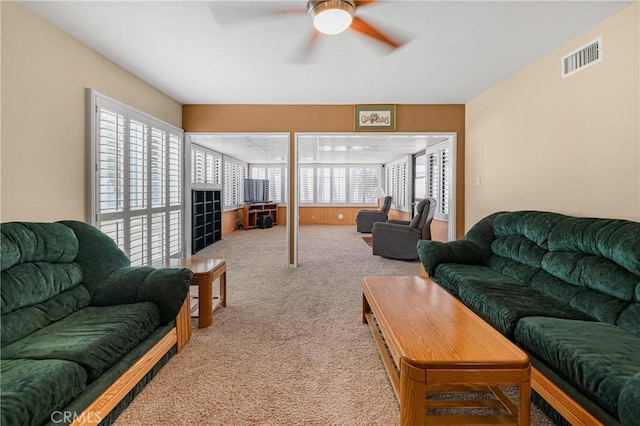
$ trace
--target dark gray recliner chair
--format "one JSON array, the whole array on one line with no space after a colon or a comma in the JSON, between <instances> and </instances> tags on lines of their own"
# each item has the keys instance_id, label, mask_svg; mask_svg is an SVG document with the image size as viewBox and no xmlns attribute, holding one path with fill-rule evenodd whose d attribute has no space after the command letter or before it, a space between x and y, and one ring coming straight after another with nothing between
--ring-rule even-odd
<instances>
[{"instance_id":1,"label":"dark gray recliner chair","mask_svg":"<svg viewBox=\"0 0 640 426\"><path fill-rule=\"evenodd\" d=\"M436 204L436 200L432 198L427 198L420 201L416 209L417 212L412 221L392 220L382 223L375 223L372 229L372 246L373 254L382 256L387 258L403 260L411 260L418 259L417 246L418 241L422 239L427 240L431 240L431 233L430 226L435 214Z\"/></svg>"},{"instance_id":2,"label":"dark gray recliner chair","mask_svg":"<svg viewBox=\"0 0 640 426\"><path fill-rule=\"evenodd\" d=\"M374 222L386 222L388 218L388 213L391 206L392 196L386 196L383 201L382 205L379 210L360 210L357 215L356 220L357 228L357 232L366 233L371 233Z\"/></svg>"}]
</instances>

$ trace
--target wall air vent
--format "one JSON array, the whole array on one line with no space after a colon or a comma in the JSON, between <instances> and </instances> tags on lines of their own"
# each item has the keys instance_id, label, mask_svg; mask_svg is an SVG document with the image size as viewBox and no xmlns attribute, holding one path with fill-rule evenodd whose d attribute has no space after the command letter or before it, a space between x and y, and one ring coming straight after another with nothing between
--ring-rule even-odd
<instances>
[{"instance_id":1,"label":"wall air vent","mask_svg":"<svg viewBox=\"0 0 640 426\"><path fill-rule=\"evenodd\" d=\"M601 36L599 38L576 50L562 57L562 78L567 77L595 64L602 61L603 53L603 40Z\"/></svg>"}]
</instances>

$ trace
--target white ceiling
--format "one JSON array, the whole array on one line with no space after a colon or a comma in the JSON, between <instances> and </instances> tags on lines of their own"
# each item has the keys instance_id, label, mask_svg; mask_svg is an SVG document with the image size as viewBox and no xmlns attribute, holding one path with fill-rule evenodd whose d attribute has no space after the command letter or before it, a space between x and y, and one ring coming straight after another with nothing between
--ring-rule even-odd
<instances>
[{"instance_id":1,"label":"white ceiling","mask_svg":"<svg viewBox=\"0 0 640 426\"><path fill-rule=\"evenodd\" d=\"M452 136L445 134L333 134L319 134L298 134L298 154L300 163L384 164L406 155L410 155L423 151L426 147L446 140ZM289 142L289 133L211 134L195 134L190 134L191 142L249 163L283 163L287 161Z\"/></svg>"},{"instance_id":2,"label":"white ceiling","mask_svg":"<svg viewBox=\"0 0 640 426\"><path fill-rule=\"evenodd\" d=\"M414 104L465 103L631 3L613 0L605 1L382 1L359 9L355 14L411 41L395 51L385 52L371 40L349 31L339 35L320 37L308 62L292 62L311 35L311 21L305 14L258 19L222 26L214 18L214 12L222 22L283 7L305 9L306 0L279 2L237 0L232 2L179 1L21 1L25 6L95 50L183 104L216 103L254 104Z\"/></svg>"},{"instance_id":3,"label":"white ceiling","mask_svg":"<svg viewBox=\"0 0 640 426\"><path fill-rule=\"evenodd\" d=\"M390 35L409 41L390 53L376 42L351 31L335 36L321 36L304 63L299 57L312 32L311 21L305 13L255 18L284 9L305 9L306 0L278 1L23 1L22 4L90 47L183 104L457 104L466 102L633 2L625 1L440 1L382 0L357 10L356 15L378 26ZM443 135L306 135L300 137L299 158L301 162L330 163L383 163L420 151L430 144L444 139ZM193 135L194 142L249 163L282 162L288 155L288 134L257 134Z\"/></svg>"}]
</instances>

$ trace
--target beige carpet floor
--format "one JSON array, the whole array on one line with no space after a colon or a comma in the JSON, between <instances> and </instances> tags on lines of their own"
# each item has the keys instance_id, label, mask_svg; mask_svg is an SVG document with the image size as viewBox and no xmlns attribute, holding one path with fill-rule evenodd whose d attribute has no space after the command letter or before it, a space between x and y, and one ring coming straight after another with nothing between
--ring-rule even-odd
<instances>
[{"instance_id":1,"label":"beige carpet floor","mask_svg":"<svg viewBox=\"0 0 640 426\"><path fill-rule=\"evenodd\" d=\"M195 330L192 339L159 373L118 419L116 425L396 425L399 419L398 404L367 326L361 323L362 278L368 275L419 275L419 262L396 261L373 256L369 247L352 226L300 226L299 268L290 270L285 267L285 227L278 227L234 232L200 255L226 259L228 274L228 307L216 309L213 326ZM552 425L550 421L533 406L532 425Z\"/></svg>"}]
</instances>

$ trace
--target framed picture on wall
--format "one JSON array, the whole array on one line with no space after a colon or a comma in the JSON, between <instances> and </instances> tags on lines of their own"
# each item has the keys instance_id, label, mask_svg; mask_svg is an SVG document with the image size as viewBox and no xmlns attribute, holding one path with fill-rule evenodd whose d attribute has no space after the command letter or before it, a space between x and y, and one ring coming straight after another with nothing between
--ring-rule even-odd
<instances>
[{"instance_id":1,"label":"framed picture on wall","mask_svg":"<svg viewBox=\"0 0 640 426\"><path fill-rule=\"evenodd\" d=\"M355 105L355 131L395 131L396 123L395 105Z\"/></svg>"}]
</instances>

